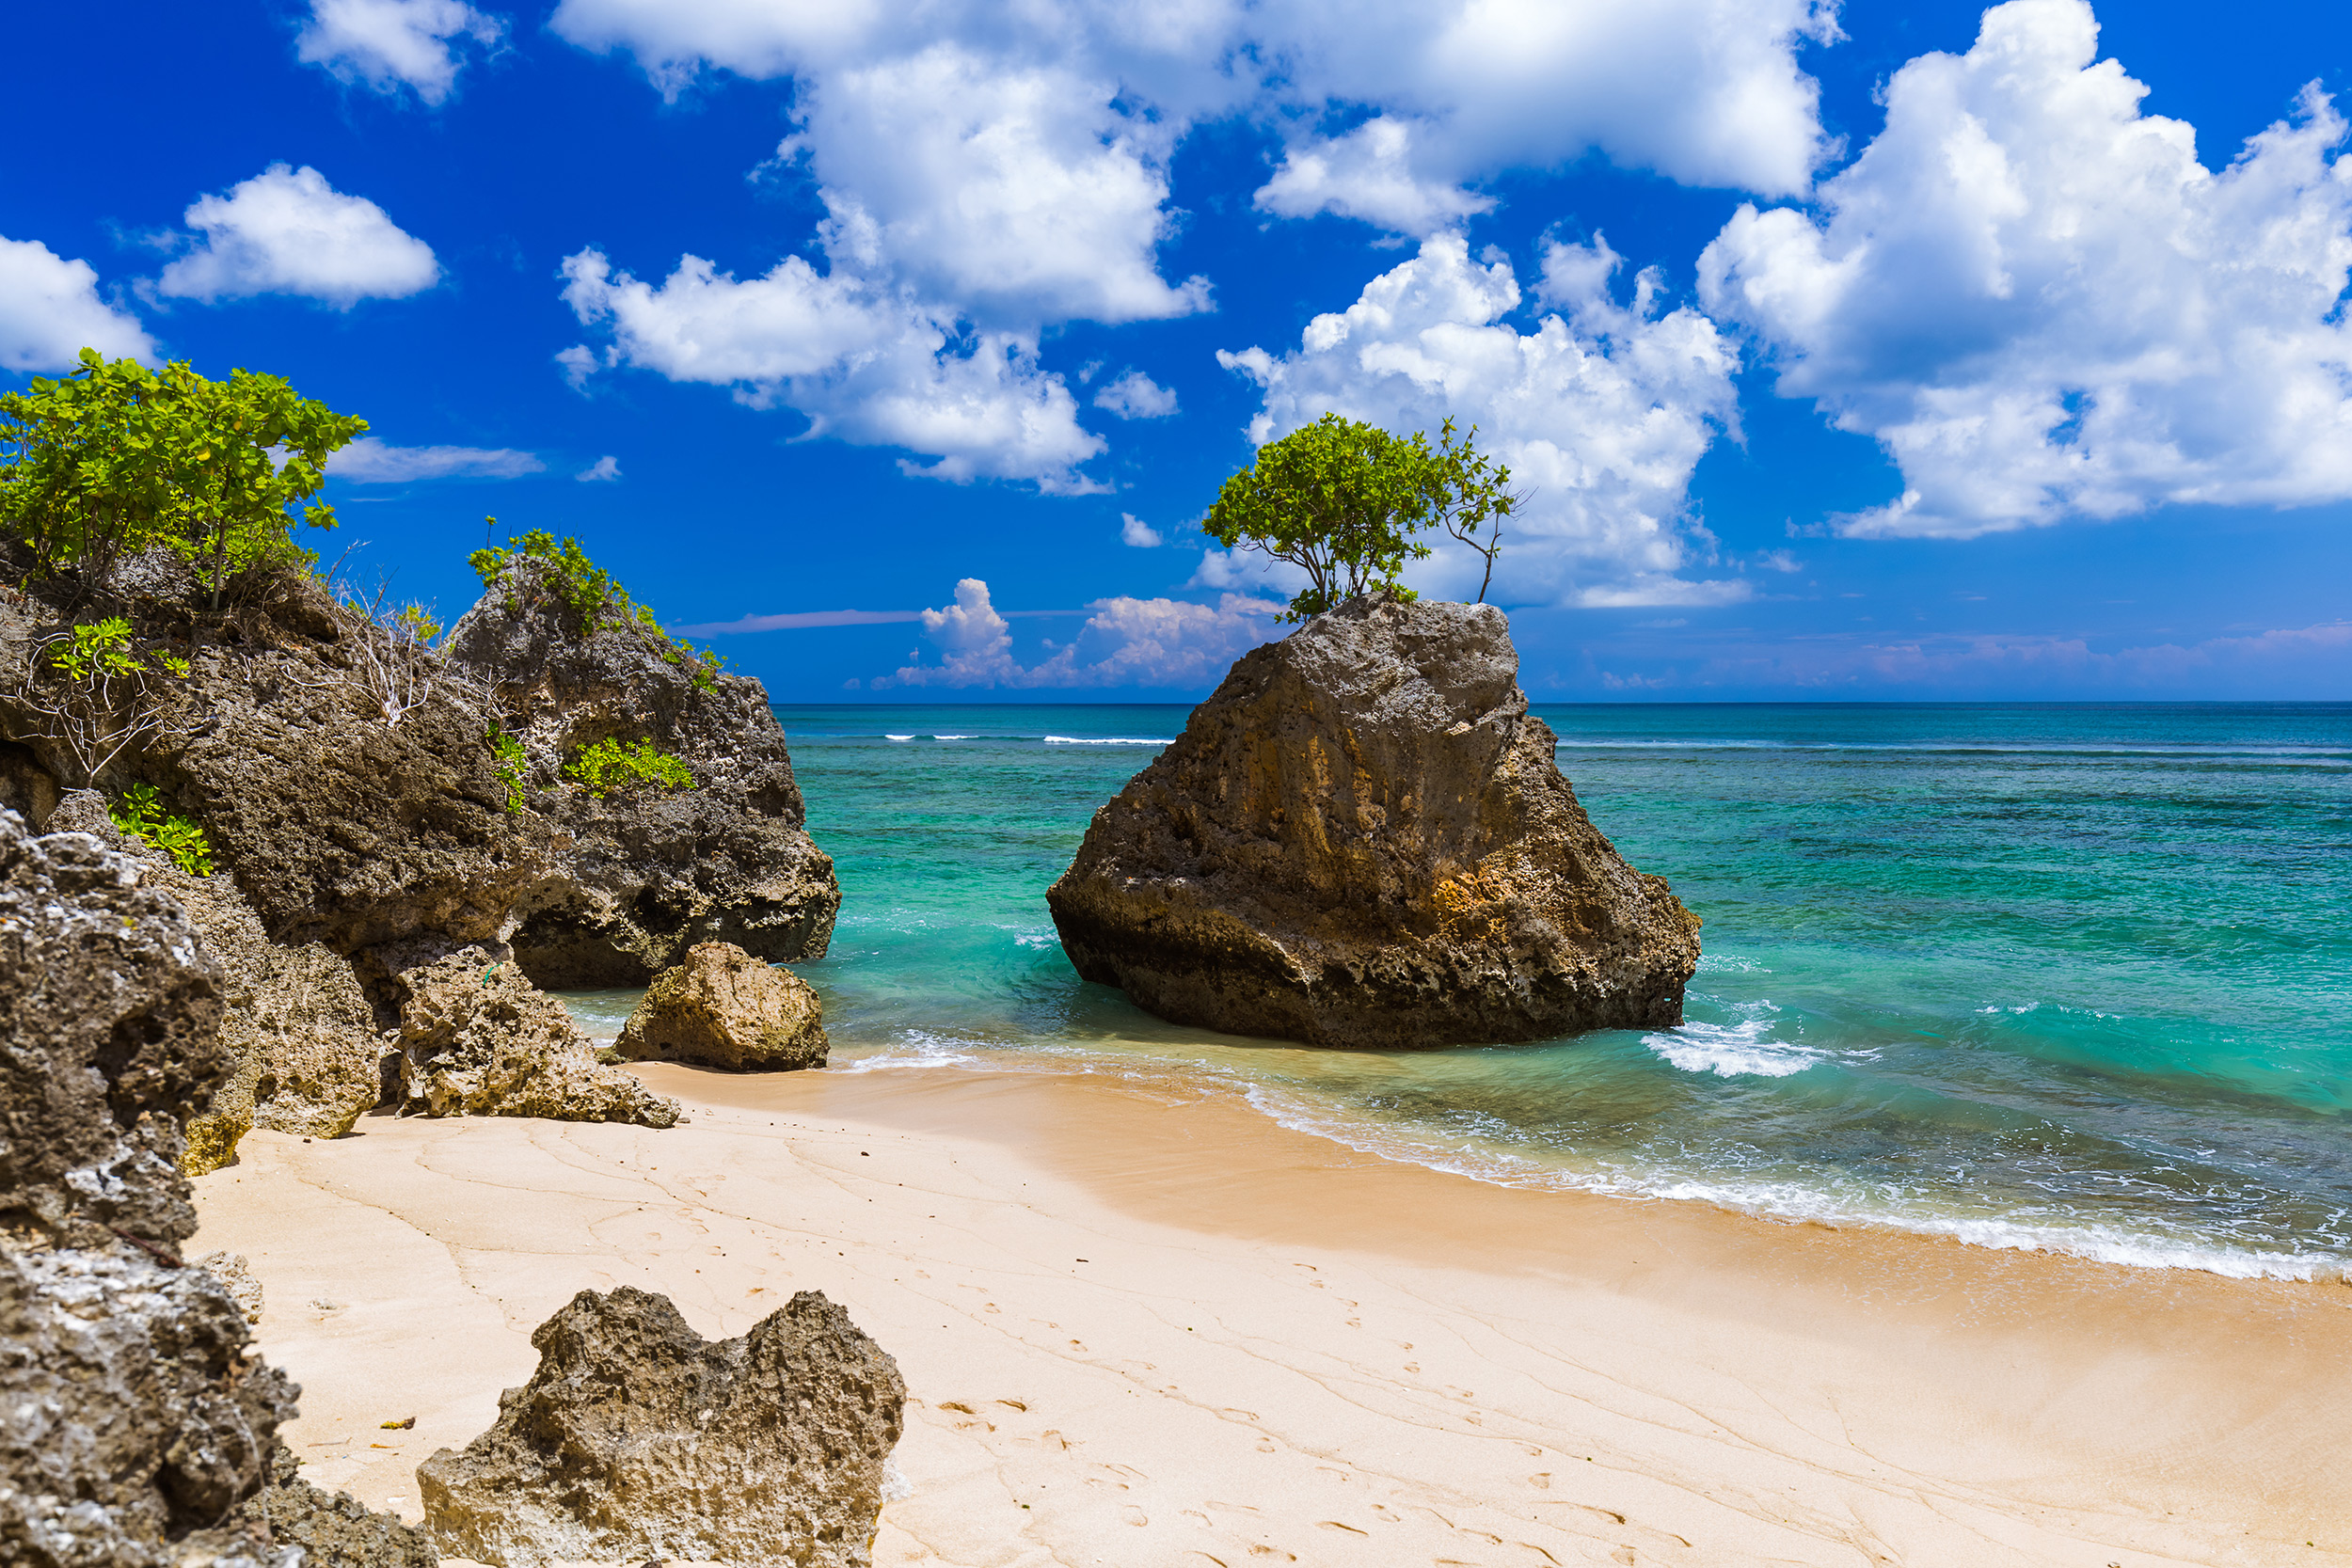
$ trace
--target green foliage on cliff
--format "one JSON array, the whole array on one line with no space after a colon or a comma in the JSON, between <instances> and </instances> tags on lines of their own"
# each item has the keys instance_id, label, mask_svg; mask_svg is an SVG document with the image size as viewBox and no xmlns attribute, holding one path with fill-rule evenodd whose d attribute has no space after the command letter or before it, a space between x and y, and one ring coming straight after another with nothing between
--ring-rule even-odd
<instances>
[{"instance_id":1,"label":"green foliage on cliff","mask_svg":"<svg viewBox=\"0 0 2352 1568\"><path fill-rule=\"evenodd\" d=\"M697 649L665 632L649 608L636 602L610 573L595 566L574 537L558 538L546 531L532 531L519 537L509 536L508 548L486 546L468 557L486 591L501 583L516 559L537 560L548 568L544 579L580 617L586 633L637 629L667 661L684 668L697 688L714 690L722 661L715 652ZM528 607L510 591L505 602L512 612Z\"/></svg>"},{"instance_id":2,"label":"green foliage on cliff","mask_svg":"<svg viewBox=\"0 0 2352 1568\"><path fill-rule=\"evenodd\" d=\"M167 812L154 786L137 784L129 787L119 800L109 807L109 816L115 826L127 835L142 839L167 854L183 873L200 878L213 875L212 850L203 830L190 819Z\"/></svg>"},{"instance_id":3,"label":"green foliage on cliff","mask_svg":"<svg viewBox=\"0 0 2352 1568\"><path fill-rule=\"evenodd\" d=\"M1260 449L1253 465L1227 481L1202 529L1227 548L1247 547L1306 570L1311 582L1292 599L1286 620L1304 620L1365 592L1413 599L1399 576L1406 562L1432 554L1415 536L1436 527L1484 558L1485 573L1477 599L1484 600L1500 544L1501 524L1525 499L1509 490L1510 469L1475 451L1475 428L1457 438L1453 421L1446 420L1435 450L1421 432L1405 437L1327 412L1317 421Z\"/></svg>"},{"instance_id":4,"label":"green foliage on cliff","mask_svg":"<svg viewBox=\"0 0 2352 1568\"><path fill-rule=\"evenodd\" d=\"M525 781L528 764L527 754L519 739L493 727L487 737L494 754L494 769L503 784L506 792L506 810L510 816L519 817L525 806Z\"/></svg>"},{"instance_id":5,"label":"green foliage on cliff","mask_svg":"<svg viewBox=\"0 0 2352 1568\"><path fill-rule=\"evenodd\" d=\"M640 740L632 746L611 736L577 752L564 771L593 798L602 799L610 795L634 795L652 788L670 791L690 790L695 786L691 772L680 759L659 750L649 738Z\"/></svg>"},{"instance_id":6,"label":"green foliage on cliff","mask_svg":"<svg viewBox=\"0 0 2352 1568\"><path fill-rule=\"evenodd\" d=\"M206 379L180 361L154 372L130 358L110 361L86 347L77 369L64 378L33 378L26 391L0 396L0 528L31 548L38 575L75 566L92 584L103 584L121 558L161 544L204 573L216 609L227 578L246 569L310 563L316 557L291 543L294 524L332 528L332 508L310 502L323 485L326 459L368 428L367 423L299 396L285 379L236 369L226 383Z\"/></svg>"},{"instance_id":7,"label":"green foliage on cliff","mask_svg":"<svg viewBox=\"0 0 2352 1568\"><path fill-rule=\"evenodd\" d=\"M142 672L148 667L129 650L134 629L127 618L117 616L73 626L67 639L51 649L48 662L71 681L86 685L111 676L130 675Z\"/></svg>"}]
</instances>

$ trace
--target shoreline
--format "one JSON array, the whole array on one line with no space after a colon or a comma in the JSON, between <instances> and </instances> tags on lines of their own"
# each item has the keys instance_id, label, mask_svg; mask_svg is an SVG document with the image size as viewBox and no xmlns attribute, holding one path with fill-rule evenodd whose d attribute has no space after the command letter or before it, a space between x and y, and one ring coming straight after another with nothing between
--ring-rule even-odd
<instances>
[{"instance_id":1,"label":"shoreline","mask_svg":"<svg viewBox=\"0 0 2352 1568\"><path fill-rule=\"evenodd\" d=\"M735 1077L657 1064L640 1074L690 1107L676 1131L498 1120L361 1121L358 1136L324 1145L253 1133L244 1164L199 1180L199 1250L244 1252L266 1287L263 1349L307 1386L303 1418L287 1433L313 1480L416 1517L415 1463L488 1427L499 1390L529 1375L529 1331L578 1290L629 1283L668 1292L704 1335L738 1335L800 1288L822 1289L901 1362L913 1394L898 1460L914 1491L885 1510L876 1562L1468 1561L2293 1563L2352 1561L2352 1487L2333 1461L2352 1435L2352 1290L1991 1249L1912 1234L1765 1221L1692 1204L1509 1188L1357 1152L1232 1102L1086 1077L915 1068Z\"/></svg>"}]
</instances>

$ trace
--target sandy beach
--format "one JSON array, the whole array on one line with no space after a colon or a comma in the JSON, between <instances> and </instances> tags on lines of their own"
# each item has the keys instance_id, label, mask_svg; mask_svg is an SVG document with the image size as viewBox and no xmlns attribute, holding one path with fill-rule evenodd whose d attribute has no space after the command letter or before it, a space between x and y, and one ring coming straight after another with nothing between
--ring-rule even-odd
<instances>
[{"instance_id":1,"label":"sandy beach","mask_svg":"<svg viewBox=\"0 0 2352 1568\"><path fill-rule=\"evenodd\" d=\"M651 1066L646 1080L688 1104L691 1122L672 1131L505 1119L362 1120L355 1136L326 1143L255 1131L235 1165L197 1180L201 1250L246 1254L267 1291L261 1348L304 1385L303 1418L287 1432L313 1480L418 1518L414 1465L490 1424L499 1392L531 1373L530 1331L575 1291L628 1284L666 1292L706 1336L738 1335L801 1289L822 1290L899 1360L913 1396L898 1461L911 1490L884 1511L876 1561L954 1565L1248 1563L1992 1565L2291 1564L2352 1561L2352 1289L2117 1267L1878 1232L1770 1224L1699 1207L1517 1191L1370 1157L1276 1126L1232 1098L1168 1093L1100 1077L932 1068L740 1077Z\"/></svg>"}]
</instances>

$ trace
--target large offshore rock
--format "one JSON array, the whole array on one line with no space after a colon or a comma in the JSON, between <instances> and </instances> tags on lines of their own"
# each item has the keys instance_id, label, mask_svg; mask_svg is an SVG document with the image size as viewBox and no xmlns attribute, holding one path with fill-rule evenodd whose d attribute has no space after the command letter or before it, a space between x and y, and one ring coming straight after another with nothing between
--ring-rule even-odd
<instances>
[{"instance_id":1,"label":"large offshore rock","mask_svg":"<svg viewBox=\"0 0 2352 1568\"><path fill-rule=\"evenodd\" d=\"M535 989L514 963L475 946L400 970L399 1082L405 1110L433 1116L484 1114L669 1127L678 1120L676 1102L656 1096L626 1069L597 1062L594 1047L558 1002Z\"/></svg>"},{"instance_id":2,"label":"large offshore rock","mask_svg":"<svg viewBox=\"0 0 2352 1568\"><path fill-rule=\"evenodd\" d=\"M824 1066L830 1045L821 1023L821 1003L813 989L800 977L757 959L730 943L706 942L689 948L683 962L659 974L614 1042L621 1057L633 1060L667 1059L739 1070L783 1070Z\"/></svg>"},{"instance_id":3,"label":"large offshore rock","mask_svg":"<svg viewBox=\"0 0 2352 1568\"><path fill-rule=\"evenodd\" d=\"M527 759L526 784L532 811L548 821L547 869L517 906L522 922L510 937L518 962L538 984L554 987L640 985L678 961L695 942L723 941L773 962L823 957L840 900L831 860L812 844L783 733L756 679L710 673L634 616L617 595L587 614L572 604L546 562L519 556L452 630L445 646L454 666L489 689ZM611 738L630 745L648 739L691 769L693 788L596 798L564 779L564 768L581 749Z\"/></svg>"},{"instance_id":4,"label":"large offshore rock","mask_svg":"<svg viewBox=\"0 0 2352 1568\"><path fill-rule=\"evenodd\" d=\"M177 905L141 883L139 863L79 834L35 839L16 813L0 811L0 1561L30 1568L253 1567L272 1558L267 1533L240 1511L262 1482L263 1456L295 1393L280 1373L249 1355L247 1319L222 1281L175 1254L196 1225L186 1180L180 1173L181 1117L222 1074L217 970Z\"/></svg>"},{"instance_id":5,"label":"large offshore rock","mask_svg":"<svg viewBox=\"0 0 2352 1568\"><path fill-rule=\"evenodd\" d=\"M564 1559L632 1563L666 1558L723 1560L736 1568L866 1568L882 1503L885 1464L900 1434L905 1387L894 1361L819 1292L802 1292L739 1339L704 1342L665 1297L624 1287L606 1294L584 1291L532 1335L542 1361L527 1385L502 1393L499 1421L462 1451L438 1449L417 1471L427 1524L444 1552L507 1568L532 1568Z\"/></svg>"},{"instance_id":6,"label":"large offshore rock","mask_svg":"<svg viewBox=\"0 0 2352 1568\"><path fill-rule=\"evenodd\" d=\"M1542 1038L1598 1028L1675 1025L1698 956L1697 922L1659 878L1631 868L1590 822L1555 764L1553 732L1528 713L1505 616L1495 607L1357 598L1242 657L1169 747L1095 816L1074 862L1047 895L1065 952L1084 978L1120 987L1142 1007L1173 1022L1328 1046L1407 1048Z\"/></svg>"}]
</instances>

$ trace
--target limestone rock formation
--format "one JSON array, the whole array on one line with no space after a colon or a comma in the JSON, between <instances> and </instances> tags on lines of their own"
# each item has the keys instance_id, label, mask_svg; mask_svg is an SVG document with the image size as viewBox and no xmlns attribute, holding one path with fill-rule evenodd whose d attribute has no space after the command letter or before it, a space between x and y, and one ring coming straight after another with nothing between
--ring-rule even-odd
<instances>
[{"instance_id":1,"label":"limestone rock formation","mask_svg":"<svg viewBox=\"0 0 2352 1568\"><path fill-rule=\"evenodd\" d=\"M824 1066L828 1050L818 996L800 976L760 961L731 943L702 942L688 949L683 962L659 974L615 1041L618 1053L628 1060L668 1059L734 1069L787 1069Z\"/></svg>"},{"instance_id":2,"label":"limestone rock formation","mask_svg":"<svg viewBox=\"0 0 2352 1568\"><path fill-rule=\"evenodd\" d=\"M258 916L226 872L199 879L181 871L167 856L119 832L96 790L69 790L55 804L46 825L50 832L81 832L141 861L143 882L170 895L186 911L209 952L220 963L224 1007L220 1037L230 1055L230 1069L186 1123L183 1168L192 1177L231 1164L238 1140L253 1126L316 1137L340 1137L382 1099L382 1042L375 1037L373 1009L348 961L319 942L285 947L269 942Z\"/></svg>"},{"instance_id":3,"label":"limestone rock formation","mask_svg":"<svg viewBox=\"0 0 2352 1568\"><path fill-rule=\"evenodd\" d=\"M1672 1026L1698 957L1697 922L1658 877L1635 871L1591 823L1555 763L1553 732L1528 714L1505 617L1495 607L1357 598L1242 657L1172 745L1097 814L1071 867L1047 895L1065 952L1084 978L1123 988L1141 1007L1174 1022L1327 1046L1397 1049L1550 1037L1596 1028Z\"/></svg>"},{"instance_id":4,"label":"limestone rock formation","mask_svg":"<svg viewBox=\"0 0 2352 1568\"><path fill-rule=\"evenodd\" d=\"M666 1297L624 1287L606 1294L584 1291L532 1335L542 1361L527 1385L501 1394L499 1421L462 1451L438 1449L417 1471L428 1526L444 1552L507 1568L534 1568L562 1559L639 1563L651 1559L723 1560L736 1568L866 1568L882 1499L885 1464L900 1434L905 1389L895 1362L819 1292L803 1292L740 1338L712 1344L698 1338Z\"/></svg>"},{"instance_id":5,"label":"limestone rock formation","mask_svg":"<svg viewBox=\"0 0 2352 1568\"><path fill-rule=\"evenodd\" d=\"M697 942L725 941L773 962L823 957L840 900L831 861L810 840L783 732L757 680L708 673L632 615L618 596L584 615L546 561L516 556L483 598L453 627L446 645L453 666L489 689L508 729L525 749L529 805L550 825L546 868L517 906L522 922L510 937L517 960L536 983L555 987L644 985ZM564 767L583 748L605 740L651 741L691 769L692 789L597 798L564 781Z\"/></svg>"},{"instance_id":6,"label":"limestone rock formation","mask_svg":"<svg viewBox=\"0 0 2352 1568\"><path fill-rule=\"evenodd\" d=\"M295 1456L280 1443L268 1460L268 1481L246 1508L265 1524L275 1545L300 1547L304 1553L303 1568L437 1568L441 1559L427 1534L388 1513L370 1511L345 1492L327 1493L300 1477Z\"/></svg>"},{"instance_id":7,"label":"limestone rock formation","mask_svg":"<svg viewBox=\"0 0 2352 1568\"><path fill-rule=\"evenodd\" d=\"M78 834L34 839L21 816L0 811L0 1018L7 1021L8 1049L0 1053L0 1561L27 1568L255 1568L274 1559L266 1533L238 1511L262 1481L262 1458L296 1392L278 1371L249 1356L246 1317L219 1278L177 1258L175 1247L196 1228L187 1182L178 1170L182 1117L223 1071L217 970L173 901L141 885L138 863Z\"/></svg>"},{"instance_id":8,"label":"limestone rock formation","mask_svg":"<svg viewBox=\"0 0 2352 1568\"><path fill-rule=\"evenodd\" d=\"M598 1063L594 1048L559 1004L533 987L514 963L480 947L469 947L400 971L400 1091L405 1110L435 1116L485 1114L672 1127L679 1115L675 1102L655 1096L626 1069Z\"/></svg>"}]
</instances>

